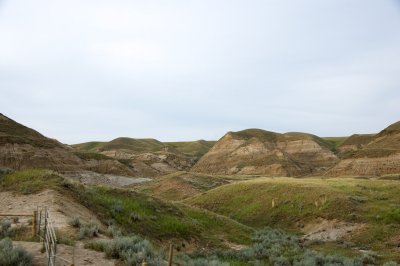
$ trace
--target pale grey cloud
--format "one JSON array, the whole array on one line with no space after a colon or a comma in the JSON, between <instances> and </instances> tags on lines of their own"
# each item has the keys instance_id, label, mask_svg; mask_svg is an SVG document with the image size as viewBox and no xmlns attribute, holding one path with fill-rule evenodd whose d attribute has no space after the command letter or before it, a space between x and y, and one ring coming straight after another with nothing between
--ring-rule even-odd
<instances>
[{"instance_id":1,"label":"pale grey cloud","mask_svg":"<svg viewBox=\"0 0 400 266\"><path fill-rule=\"evenodd\" d=\"M3 0L0 4L0 111L48 135L67 143L95 140L108 140L118 136L151 137L166 140L217 139L227 131L255 127L281 132L290 131L304 131L320 135L346 135L356 132L374 132L399 119L400 104L400 5L398 1L353 0L251 1L238 0L196 1L98 1Z\"/></svg>"}]
</instances>

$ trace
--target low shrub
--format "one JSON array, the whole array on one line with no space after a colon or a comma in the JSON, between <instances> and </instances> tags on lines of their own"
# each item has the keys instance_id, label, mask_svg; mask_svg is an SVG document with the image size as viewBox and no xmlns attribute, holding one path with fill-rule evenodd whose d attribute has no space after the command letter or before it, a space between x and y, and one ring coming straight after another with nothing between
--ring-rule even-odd
<instances>
[{"instance_id":1,"label":"low shrub","mask_svg":"<svg viewBox=\"0 0 400 266\"><path fill-rule=\"evenodd\" d=\"M113 238L122 236L122 233L120 229L114 225L109 225L106 231L106 234L111 237L113 237Z\"/></svg>"},{"instance_id":2,"label":"low shrub","mask_svg":"<svg viewBox=\"0 0 400 266\"><path fill-rule=\"evenodd\" d=\"M232 264L228 264L230 263L220 261L216 256L213 256L209 258L201 258L203 257L197 258L192 258L187 255L182 255L178 257L179 263L186 266L229 266Z\"/></svg>"},{"instance_id":3,"label":"low shrub","mask_svg":"<svg viewBox=\"0 0 400 266\"><path fill-rule=\"evenodd\" d=\"M85 247L93 249L99 251L105 252L106 256L110 258L119 259L122 261L123 265L129 266L133 266L138 265L144 261L145 261L151 266L157 266L162 264L162 253L154 249L154 248L148 240L145 240L138 236L132 236L128 237L119 237L112 240L106 241L97 241L91 242L86 244Z\"/></svg>"},{"instance_id":4,"label":"low shrub","mask_svg":"<svg viewBox=\"0 0 400 266\"><path fill-rule=\"evenodd\" d=\"M93 241L87 242L84 244L84 248L87 249L91 249L100 252L104 252L104 251L106 244L107 246L108 240L96 240L98 241Z\"/></svg>"},{"instance_id":5,"label":"low shrub","mask_svg":"<svg viewBox=\"0 0 400 266\"><path fill-rule=\"evenodd\" d=\"M11 237L13 234L14 233L12 227L11 229L12 221L7 219L3 219L1 220L0 221L0 238Z\"/></svg>"},{"instance_id":6,"label":"low shrub","mask_svg":"<svg viewBox=\"0 0 400 266\"><path fill-rule=\"evenodd\" d=\"M75 228L80 228L82 224L79 218L80 217L74 217L73 219L69 221L69 225L70 225Z\"/></svg>"},{"instance_id":7,"label":"low shrub","mask_svg":"<svg viewBox=\"0 0 400 266\"><path fill-rule=\"evenodd\" d=\"M31 266L32 264L32 255L26 251L26 250L19 246L14 247L11 240L9 238L5 238L1 240L0 241L0 265L5 266Z\"/></svg>"},{"instance_id":8,"label":"low shrub","mask_svg":"<svg viewBox=\"0 0 400 266\"><path fill-rule=\"evenodd\" d=\"M77 238L80 240L86 238L90 238L98 236L99 232L98 226L95 224L89 224L85 225L82 225L79 230L79 232Z\"/></svg>"},{"instance_id":9,"label":"low shrub","mask_svg":"<svg viewBox=\"0 0 400 266\"><path fill-rule=\"evenodd\" d=\"M193 253L189 256L184 256L180 259L184 265L202 266L203 265L212 265L211 262L218 263L214 265L226 265L224 261L233 261L247 263L259 266L263 265L286 266L316 266L333 265L350 266L377 265L377 256L373 253L367 253L360 257L353 258L349 258L337 255L327 255L323 253L310 250L303 247L300 240L297 236L291 235L281 230L266 228L257 232L253 238L254 242L252 246L238 251L217 251L212 254Z\"/></svg>"}]
</instances>

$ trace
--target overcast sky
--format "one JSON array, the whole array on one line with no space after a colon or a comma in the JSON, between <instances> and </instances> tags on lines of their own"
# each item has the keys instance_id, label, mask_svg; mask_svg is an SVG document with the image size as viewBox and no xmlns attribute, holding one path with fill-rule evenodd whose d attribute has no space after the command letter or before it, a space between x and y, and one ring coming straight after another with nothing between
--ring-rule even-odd
<instances>
[{"instance_id":1,"label":"overcast sky","mask_svg":"<svg viewBox=\"0 0 400 266\"><path fill-rule=\"evenodd\" d=\"M109 140L122 136L138 138L150 137L165 141L207 139L218 139L227 132L251 128L259 128L278 132L301 131L323 136L341 136L356 133L376 132L400 119L400 0L198 0L121 1L81 0L0 0L0 112L48 136L69 144L93 140Z\"/></svg>"}]
</instances>

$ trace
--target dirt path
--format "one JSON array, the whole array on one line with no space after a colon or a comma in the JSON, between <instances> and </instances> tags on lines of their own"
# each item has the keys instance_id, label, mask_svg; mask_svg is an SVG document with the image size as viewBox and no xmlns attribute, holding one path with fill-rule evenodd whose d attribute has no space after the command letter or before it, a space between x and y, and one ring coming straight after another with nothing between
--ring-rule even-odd
<instances>
[{"instance_id":1,"label":"dirt path","mask_svg":"<svg viewBox=\"0 0 400 266\"><path fill-rule=\"evenodd\" d=\"M82 243L78 242L76 245L74 256L75 260L75 265L91 265L112 266L116 265L116 260L110 260L105 258L104 253L97 252L92 250L84 249ZM41 252L42 244L37 242L31 242L13 241L14 245L19 245L26 249L29 252L33 254L33 266L43 266L47 265L47 261L46 254ZM60 244L57 247L57 257L63 258L72 262L73 252L73 247ZM66 266L72 264L67 262L66 262L59 258L56 258L56 266Z\"/></svg>"}]
</instances>

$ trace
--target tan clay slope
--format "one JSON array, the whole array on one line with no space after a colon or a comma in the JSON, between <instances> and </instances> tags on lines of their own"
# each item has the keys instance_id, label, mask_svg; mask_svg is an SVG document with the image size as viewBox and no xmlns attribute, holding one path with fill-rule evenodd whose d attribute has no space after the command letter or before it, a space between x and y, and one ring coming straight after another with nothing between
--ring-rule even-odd
<instances>
[{"instance_id":1,"label":"tan clay slope","mask_svg":"<svg viewBox=\"0 0 400 266\"><path fill-rule=\"evenodd\" d=\"M374 176L400 174L400 121L391 125L376 135L355 135L354 140L350 145L345 145L347 141L339 148L340 151L339 156L341 160L338 164L327 172L326 175L333 175ZM350 141L353 136L348 139Z\"/></svg>"},{"instance_id":2,"label":"tan clay slope","mask_svg":"<svg viewBox=\"0 0 400 266\"><path fill-rule=\"evenodd\" d=\"M283 134L266 131L258 129L249 129L244 131L234 132L230 132L220 139L207 154L203 156L197 164L192 169L192 171L213 174L261 174L269 176L299 176L323 171L332 166L336 163L337 158L326 143L321 139L313 135L302 133L287 133Z\"/></svg>"}]
</instances>

